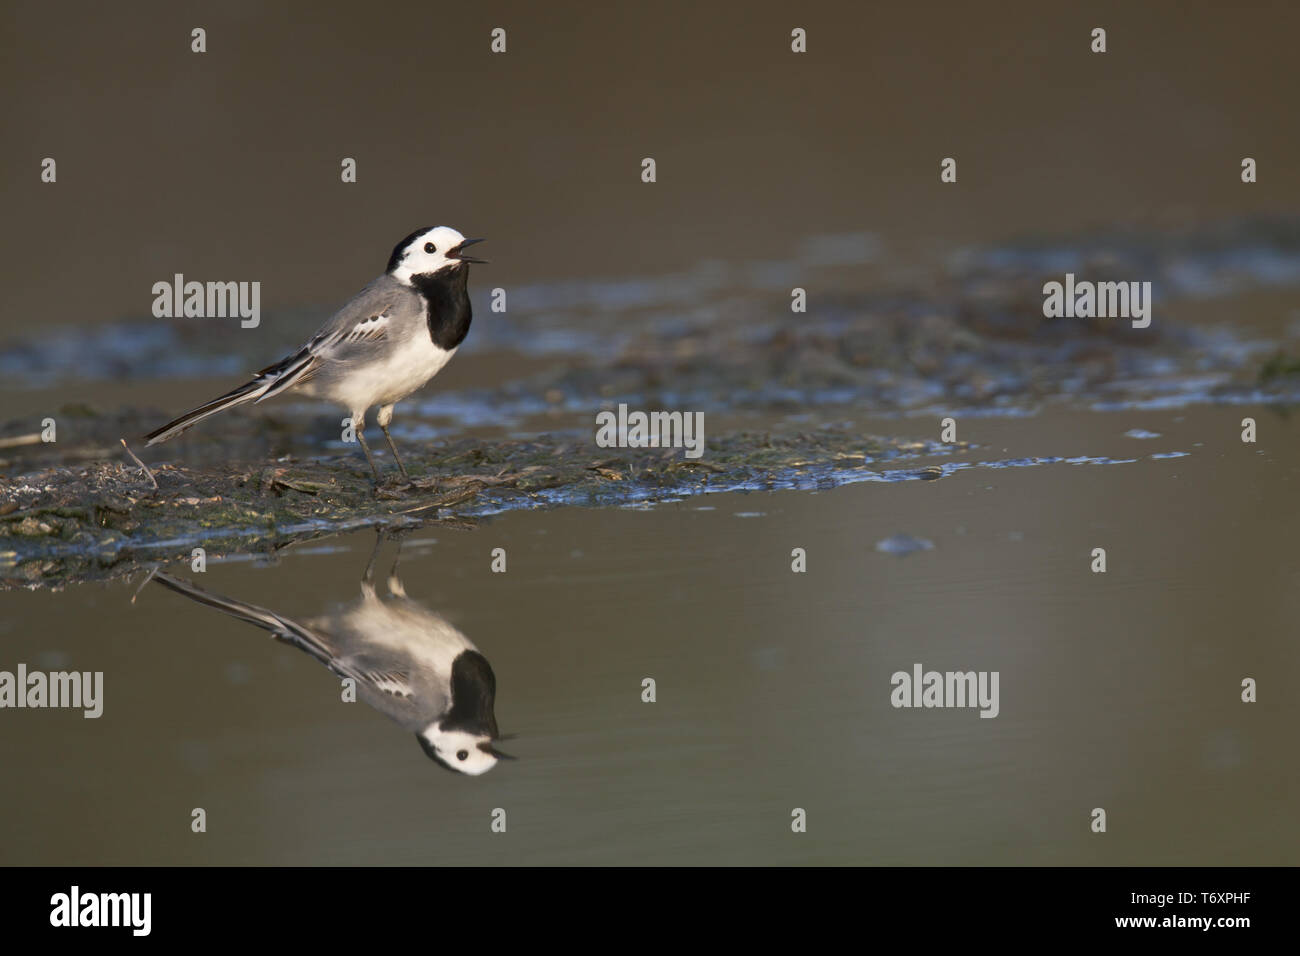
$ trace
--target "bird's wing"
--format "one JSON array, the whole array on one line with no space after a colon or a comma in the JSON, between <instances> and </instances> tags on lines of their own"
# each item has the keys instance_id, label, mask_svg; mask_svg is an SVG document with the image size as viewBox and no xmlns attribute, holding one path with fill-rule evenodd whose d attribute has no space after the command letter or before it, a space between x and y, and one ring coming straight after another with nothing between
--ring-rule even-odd
<instances>
[{"instance_id":1,"label":"bird's wing","mask_svg":"<svg viewBox=\"0 0 1300 956\"><path fill-rule=\"evenodd\" d=\"M255 378L255 383L269 378L272 384L254 400L255 404L295 386L304 384L316 375L320 364L320 356L312 352L309 345L283 360L258 372Z\"/></svg>"},{"instance_id":2,"label":"bird's wing","mask_svg":"<svg viewBox=\"0 0 1300 956\"><path fill-rule=\"evenodd\" d=\"M322 330L309 344L308 348L316 353L333 352L355 345L377 344L388 338L394 314L395 303L389 299L349 316L346 321Z\"/></svg>"},{"instance_id":3,"label":"bird's wing","mask_svg":"<svg viewBox=\"0 0 1300 956\"><path fill-rule=\"evenodd\" d=\"M351 674L355 675L369 687L378 693L401 699L411 699L416 692L411 677L411 672L405 661L362 654L348 657L343 663Z\"/></svg>"},{"instance_id":4,"label":"bird's wing","mask_svg":"<svg viewBox=\"0 0 1300 956\"><path fill-rule=\"evenodd\" d=\"M448 704L445 692L427 680L427 676L419 673L415 662L404 656L375 648L336 659L337 673L344 673L355 678L362 698L370 705L404 726L418 730L447 710Z\"/></svg>"},{"instance_id":5,"label":"bird's wing","mask_svg":"<svg viewBox=\"0 0 1300 956\"><path fill-rule=\"evenodd\" d=\"M422 300L412 289L385 275L374 281L345 304L320 330L307 346L316 353L346 354L354 351L365 352L387 341L408 335L423 315Z\"/></svg>"},{"instance_id":6,"label":"bird's wing","mask_svg":"<svg viewBox=\"0 0 1300 956\"><path fill-rule=\"evenodd\" d=\"M260 402L293 387L311 381L327 361L360 362L411 328L401 320L408 319L420 309L418 298L411 290L386 275L368 285L350 300L295 354L258 373L258 378L271 377L274 383L255 401Z\"/></svg>"},{"instance_id":7,"label":"bird's wing","mask_svg":"<svg viewBox=\"0 0 1300 956\"><path fill-rule=\"evenodd\" d=\"M346 618L321 618L301 623L269 609L227 597L161 571L154 571L152 580L196 602L216 609L269 631L272 636L305 652L340 677L353 679L364 701L408 729L418 730L448 709L447 692L418 672L418 662L399 651L370 646L357 647L357 636Z\"/></svg>"}]
</instances>

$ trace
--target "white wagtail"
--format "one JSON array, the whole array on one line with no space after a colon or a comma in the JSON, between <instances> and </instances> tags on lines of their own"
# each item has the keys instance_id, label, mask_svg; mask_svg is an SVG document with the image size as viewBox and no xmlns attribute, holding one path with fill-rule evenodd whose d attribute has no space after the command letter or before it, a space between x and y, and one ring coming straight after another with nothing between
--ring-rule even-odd
<instances>
[{"instance_id":1,"label":"white wagtail","mask_svg":"<svg viewBox=\"0 0 1300 956\"><path fill-rule=\"evenodd\" d=\"M364 437L364 415L371 406L379 406L377 420L405 480L410 480L388 432L395 404L430 381L452 357L468 333L472 315L467 288L468 264L487 261L464 255L464 250L481 239L467 239L454 229L442 226L417 230L395 246L385 272L354 296L298 351L257 373L249 382L190 411L146 436L149 445L165 441L217 412L249 402L258 402L291 390L337 402L350 412L355 433L378 485L379 474Z\"/></svg>"},{"instance_id":2,"label":"white wagtail","mask_svg":"<svg viewBox=\"0 0 1300 956\"><path fill-rule=\"evenodd\" d=\"M415 735L425 753L443 768L470 775L480 775L493 768L500 759L514 759L493 746L500 737L494 713L495 677L487 660L465 636L440 616L407 597L394 566L387 583L389 596L379 598L373 580L373 554L361 584L362 599L327 615L301 624L270 610L222 596L157 570L152 579L195 601L270 631L273 637L305 651L336 674L354 680L359 698Z\"/></svg>"}]
</instances>

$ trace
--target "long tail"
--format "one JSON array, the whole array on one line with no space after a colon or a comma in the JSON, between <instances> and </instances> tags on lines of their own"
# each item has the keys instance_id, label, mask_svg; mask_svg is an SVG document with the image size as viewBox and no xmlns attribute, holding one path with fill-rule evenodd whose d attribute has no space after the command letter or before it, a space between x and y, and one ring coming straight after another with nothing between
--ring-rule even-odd
<instances>
[{"instance_id":1,"label":"long tail","mask_svg":"<svg viewBox=\"0 0 1300 956\"><path fill-rule=\"evenodd\" d=\"M330 668L335 670L335 662L329 648L321 637L305 627L270 610L207 591L191 583L160 571L154 571L152 579L165 587L197 602L269 631L276 638L299 648Z\"/></svg>"},{"instance_id":2,"label":"long tail","mask_svg":"<svg viewBox=\"0 0 1300 956\"><path fill-rule=\"evenodd\" d=\"M309 380L316 370L316 358L307 347L293 355L261 371L249 382L192 410L145 436L146 444L153 445L167 440L181 433L200 421L223 410L250 402L258 402Z\"/></svg>"},{"instance_id":3,"label":"long tail","mask_svg":"<svg viewBox=\"0 0 1300 956\"><path fill-rule=\"evenodd\" d=\"M186 413L169 423L145 436L147 445L153 445L165 441L186 430L198 422L220 411L255 400L267 389L268 383L255 379Z\"/></svg>"}]
</instances>

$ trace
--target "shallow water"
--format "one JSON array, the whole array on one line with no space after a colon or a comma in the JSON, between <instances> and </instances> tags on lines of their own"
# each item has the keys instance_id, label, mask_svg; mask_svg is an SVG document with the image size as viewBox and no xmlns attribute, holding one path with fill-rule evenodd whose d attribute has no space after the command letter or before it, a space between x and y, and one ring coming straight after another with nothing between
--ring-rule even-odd
<instances>
[{"instance_id":1,"label":"shallow water","mask_svg":"<svg viewBox=\"0 0 1300 956\"><path fill-rule=\"evenodd\" d=\"M473 780L437 768L406 732L362 704L342 702L338 680L306 655L212 610L136 580L0 591L0 668L104 671L104 716L86 721L77 711L8 710L0 739L1 863L631 863L1288 864L1300 857L1300 830L1293 818L1300 767L1293 745L1300 658L1292 633L1300 598L1295 499L1300 463L1295 376L1259 379L1261 357L1295 348L1287 282L1244 268L1246 287L1210 294L1188 276L1214 274L1217 260L1167 252L1193 290L1168 293L1165 334L1141 347L1078 336L1022 342L985 332L976 351L943 354L929 377L911 363L858 378L814 361L827 343L876 327L868 295L813 317L797 379L740 388L746 369L663 359L676 392L660 385L652 348L602 332L599 315L570 318L583 347L542 356L490 338L464 359L475 375L449 379L406 411L401 439L419 444L452 435L539 434L590 443L590 408L612 398L601 385L604 362L626 371L614 397L651 406L700 403L716 436L738 429L801 429L904 439L904 447L674 490L616 482L597 509L559 489L503 503L486 497L457 511L476 527L416 527L400 536L402 578L409 596L446 617L478 646L498 675L497 719L516 758ZM376 534L366 528L299 543L274 554L212 554L205 574L168 566L210 590L305 620L354 599ZM892 707L892 674L923 670L998 672L998 712ZM754 303L754 272L714 291L747 322L660 314L658 329L706 336L705 355L780 320ZM200 461L266 455L257 421L230 440L236 425L162 454ZM319 408L303 402L273 412L300 454L333 453ZM1072 367L1101 354L1106 374L1017 385L1019 369ZM52 400L68 381L55 362L53 379L10 387L29 406ZM135 366L137 395L164 393L177 368L149 366ZM134 401L88 375L79 387L98 404ZM965 381L1006 376L999 394L971 395ZM938 442L940 419L952 415L963 447ZM1242 679L1258 681L1258 703L1240 702ZM1241 441L1243 417L1257 419L1258 442ZM175 540L155 556L186 554L193 541ZM207 833L190 832L191 811L206 811ZM1107 811L1108 833L1089 830L1097 807ZM807 833L791 833L794 809L807 811ZM547 321L528 311L512 319L525 329ZM1094 548L1106 549L1106 573L1093 573ZM807 571L792 571L793 549L805 549ZM491 571L495 548L505 549L507 571ZM644 679L655 680L656 701L642 701ZM495 811L505 811L506 833L492 832ZM1021 282L1016 266L989 281Z\"/></svg>"},{"instance_id":2,"label":"shallow water","mask_svg":"<svg viewBox=\"0 0 1300 956\"><path fill-rule=\"evenodd\" d=\"M78 586L61 593L0 593L6 661L105 672L104 716L91 722L69 711L10 711L0 747L7 835L0 858L11 863L704 863L1290 863L1300 850L1293 734L1300 707L1287 689L1299 675L1295 640L1297 425L1293 418L1263 416L1259 446L1242 445L1236 408L1168 412L1084 412L972 423L985 460L1021 461L1029 450L1066 459L1033 467L965 468L940 481L868 482L828 490L709 495L641 510L575 508L502 516L474 530L407 534L401 574L410 596L450 618L489 658L499 679L497 717L517 757L478 779L456 777L428 762L411 736L361 704L341 703L337 680L311 659L247 626L149 584L132 604L132 585ZM278 561L214 560L202 586L301 618L353 599L375 536L367 530L283 553ZM892 708L890 674L918 663L935 669L1000 671L1000 713ZM875 546L899 532L932 541L934 549L897 556ZM1239 702L1241 678L1259 680L1259 703ZM1092 808L1107 808L1109 834L1089 833ZM207 810L208 833L190 833L191 808ZM1092 548L1107 548L1108 572L1090 572ZM790 833L794 807L808 810L808 833ZM790 571L794 547L808 550L807 573ZM507 572L490 571L492 548L507 552ZM507 833L490 832L493 809L506 810ZM657 702L641 702L644 677L656 680ZM1133 427L1160 434L1155 440L1124 437Z\"/></svg>"}]
</instances>

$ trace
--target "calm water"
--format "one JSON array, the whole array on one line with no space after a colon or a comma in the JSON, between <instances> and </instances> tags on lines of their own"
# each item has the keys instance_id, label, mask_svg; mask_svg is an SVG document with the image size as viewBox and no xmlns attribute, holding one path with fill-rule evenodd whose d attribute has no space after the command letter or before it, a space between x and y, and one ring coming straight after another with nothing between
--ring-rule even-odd
<instances>
[{"instance_id":1,"label":"calm water","mask_svg":"<svg viewBox=\"0 0 1300 956\"><path fill-rule=\"evenodd\" d=\"M497 717L518 759L475 779L452 776L426 759L410 736L361 704L341 703L337 680L311 659L252 628L151 585L132 603L128 585L0 595L5 661L106 672L104 715L93 722L67 711L8 711L1 744L7 863L449 863L1294 863L1300 840L1290 809L1297 798L1295 621L1297 424L1270 415L1260 447L1241 445L1234 409L1172 413L1072 414L980 423L978 461L1010 461L1026 453L1133 457L1132 462L967 469L939 482L863 483L828 491L712 495L644 510L519 512L469 531L412 532L403 543L402 574L409 596L452 620L490 660L499 679ZM304 619L353 599L375 536L367 532L307 545L269 567L231 555L200 578L204 587ZM1000 671L1000 715L890 707L890 674L913 667ZM935 548L899 558L874 546L899 531L932 541ZM1089 813L1101 805L1110 817L1106 836L1089 833ZM1239 703L1239 681L1257 678L1260 702ZM1091 548L1107 548L1108 573L1090 573ZM191 808L207 810L208 833L189 832ZM808 833L790 833L792 808L808 810ZM791 573L790 550L807 549L808 572ZM490 572L491 549L507 551L507 573ZM494 808L507 811L507 833L489 831ZM655 678L657 702L641 702L642 678ZM1131 427L1160 433L1158 440L1123 437Z\"/></svg>"}]
</instances>

